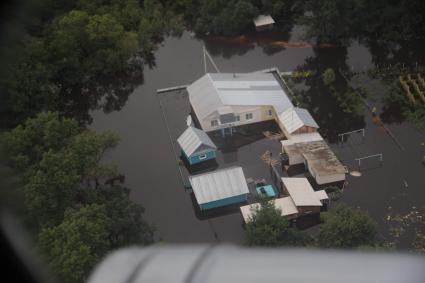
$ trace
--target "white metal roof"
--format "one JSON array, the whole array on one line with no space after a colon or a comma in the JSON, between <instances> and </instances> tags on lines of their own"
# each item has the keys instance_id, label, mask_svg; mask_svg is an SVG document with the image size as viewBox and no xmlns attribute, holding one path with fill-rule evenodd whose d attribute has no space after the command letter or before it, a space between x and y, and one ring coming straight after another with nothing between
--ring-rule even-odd
<instances>
[{"instance_id":1,"label":"white metal roof","mask_svg":"<svg viewBox=\"0 0 425 283\"><path fill-rule=\"evenodd\" d=\"M282 177L282 181L289 194L297 207L300 206L323 206L318 196L314 191L307 179L308 178L288 178Z\"/></svg>"},{"instance_id":2,"label":"white metal roof","mask_svg":"<svg viewBox=\"0 0 425 283\"><path fill-rule=\"evenodd\" d=\"M290 134L302 127L305 126L313 127L315 128L319 128L318 124L316 122L307 110L302 108L292 107L293 108L286 109L283 113L279 114L279 119L285 128L288 132Z\"/></svg>"},{"instance_id":3,"label":"white metal roof","mask_svg":"<svg viewBox=\"0 0 425 283\"><path fill-rule=\"evenodd\" d=\"M243 74L221 73L211 73L205 75L196 81L187 88L189 95L189 99L198 119L203 119L215 111L217 111L225 106L261 106L268 105L273 106L278 114L289 108L293 107L292 103L273 74L267 73L247 73Z\"/></svg>"},{"instance_id":4,"label":"white metal roof","mask_svg":"<svg viewBox=\"0 0 425 283\"><path fill-rule=\"evenodd\" d=\"M325 190L318 190L320 191L315 191L315 193L319 199L320 200L325 200L329 199L329 198Z\"/></svg>"},{"instance_id":5,"label":"white metal roof","mask_svg":"<svg viewBox=\"0 0 425 283\"><path fill-rule=\"evenodd\" d=\"M283 216L287 216L292 215L298 213L298 210L295 205L291 197L285 197L283 198L276 199L274 200L270 200L274 203L275 207L281 210L281 215ZM253 212L257 209L259 208L260 204L259 203L255 203L253 204L247 205L240 207L240 210L245 222L245 223L249 222L252 217Z\"/></svg>"},{"instance_id":6,"label":"white metal roof","mask_svg":"<svg viewBox=\"0 0 425 283\"><path fill-rule=\"evenodd\" d=\"M258 27L260 26L274 24L275 22L271 16L269 15L259 15L258 17L254 19L254 23L256 27Z\"/></svg>"},{"instance_id":7,"label":"white metal roof","mask_svg":"<svg viewBox=\"0 0 425 283\"><path fill-rule=\"evenodd\" d=\"M288 140L281 140L282 147L283 146L289 146L298 143L303 143L317 141L322 141L323 139L321 135L317 132L311 132L313 133L308 133L293 135L290 136Z\"/></svg>"},{"instance_id":8,"label":"white metal roof","mask_svg":"<svg viewBox=\"0 0 425 283\"><path fill-rule=\"evenodd\" d=\"M245 178L242 168L243 167L235 166L211 172L188 177L197 200L198 204L202 204L239 195L249 193L248 187Z\"/></svg>"},{"instance_id":9,"label":"white metal roof","mask_svg":"<svg viewBox=\"0 0 425 283\"><path fill-rule=\"evenodd\" d=\"M217 147L205 132L199 129L192 127L188 127L180 136L177 140L178 143L187 156L190 156L197 151L208 149L216 149Z\"/></svg>"}]
</instances>

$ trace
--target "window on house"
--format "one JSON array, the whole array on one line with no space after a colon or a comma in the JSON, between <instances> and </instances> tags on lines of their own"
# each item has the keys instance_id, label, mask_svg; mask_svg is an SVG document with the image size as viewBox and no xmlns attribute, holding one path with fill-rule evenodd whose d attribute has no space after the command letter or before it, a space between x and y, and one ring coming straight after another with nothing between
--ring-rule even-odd
<instances>
[{"instance_id":1,"label":"window on house","mask_svg":"<svg viewBox=\"0 0 425 283\"><path fill-rule=\"evenodd\" d=\"M199 154L199 159L202 160L207 158L207 155L205 154L201 154L200 156Z\"/></svg>"},{"instance_id":2,"label":"window on house","mask_svg":"<svg viewBox=\"0 0 425 283\"><path fill-rule=\"evenodd\" d=\"M247 113L246 116L246 120L249 120L253 119L253 114L251 113Z\"/></svg>"},{"instance_id":3,"label":"window on house","mask_svg":"<svg viewBox=\"0 0 425 283\"><path fill-rule=\"evenodd\" d=\"M211 122L211 126L214 127L218 126L218 120L212 120Z\"/></svg>"},{"instance_id":4,"label":"window on house","mask_svg":"<svg viewBox=\"0 0 425 283\"><path fill-rule=\"evenodd\" d=\"M272 110L270 110L272 109L268 110L268 116L272 116L273 114Z\"/></svg>"},{"instance_id":5,"label":"window on house","mask_svg":"<svg viewBox=\"0 0 425 283\"><path fill-rule=\"evenodd\" d=\"M238 115L235 116L235 121L239 122L240 120L240 116Z\"/></svg>"}]
</instances>

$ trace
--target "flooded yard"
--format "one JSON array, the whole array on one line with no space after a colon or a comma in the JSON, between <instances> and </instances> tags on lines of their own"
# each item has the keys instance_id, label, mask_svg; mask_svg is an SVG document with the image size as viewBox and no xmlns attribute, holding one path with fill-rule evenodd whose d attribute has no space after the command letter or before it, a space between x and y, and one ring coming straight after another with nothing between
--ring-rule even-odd
<instances>
[{"instance_id":1,"label":"flooded yard","mask_svg":"<svg viewBox=\"0 0 425 283\"><path fill-rule=\"evenodd\" d=\"M270 35L273 41L260 37L246 37L231 41L214 38L193 38L186 32L179 38L167 37L155 55L156 66L144 69L144 83L136 87L120 111L106 113L101 110L90 112L93 121L89 128L97 130L111 129L121 136L121 144L107 156L109 160L116 162L125 177L125 185L132 189L132 198L146 207L146 218L156 225L159 238L166 242L211 242L216 241L242 243L243 239L242 219L239 213L235 211L205 219L199 217L191 197L184 189L175 154L179 152L177 145L173 151L169 134L162 115L156 89L191 83L204 74L202 47L205 45L221 72L249 72L277 66L282 72L297 70L311 70L320 73L327 67L344 70L364 70L374 65L369 49L355 42L348 48L285 44L281 42L300 41L297 37L283 39L275 34ZM375 123L371 113L365 109L359 113L344 113L329 93L319 88L316 81L321 75L306 80L302 104L308 108L320 127L319 131L346 166L361 172L361 176L347 175L348 185L343 193L341 201L369 212L380 225L382 233L386 230L386 218L389 208L400 212L407 211L413 206L422 207L425 194L424 167L421 162L425 152L425 134L406 122L398 124L385 124L404 148L400 148L383 128ZM259 167L246 173L246 177L261 178L263 173L256 176L253 172L269 173L267 165L259 160L259 156L270 147L270 139L258 138L241 146L229 147L229 151L220 151L217 159L222 166L236 164L240 161L251 163L255 160ZM166 113L172 140L184 130L189 109L186 96L181 93L169 96L163 103L163 109ZM365 132L364 139L356 134L350 135L343 145L339 144L338 134L363 128ZM382 153L383 162L373 159L366 160L359 170L355 158ZM379 104L383 93L377 88L370 91L374 99L369 101L377 106L379 115L382 108ZM208 65L208 71L214 72L213 66Z\"/></svg>"}]
</instances>

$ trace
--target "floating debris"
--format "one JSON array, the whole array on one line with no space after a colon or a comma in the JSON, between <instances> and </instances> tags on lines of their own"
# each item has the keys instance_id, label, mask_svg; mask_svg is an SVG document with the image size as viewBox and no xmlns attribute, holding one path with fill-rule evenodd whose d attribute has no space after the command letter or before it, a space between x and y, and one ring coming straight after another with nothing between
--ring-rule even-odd
<instances>
[{"instance_id":1,"label":"floating debris","mask_svg":"<svg viewBox=\"0 0 425 283\"><path fill-rule=\"evenodd\" d=\"M358 177L362 176L362 173L358 171L350 171L350 175L353 176Z\"/></svg>"}]
</instances>

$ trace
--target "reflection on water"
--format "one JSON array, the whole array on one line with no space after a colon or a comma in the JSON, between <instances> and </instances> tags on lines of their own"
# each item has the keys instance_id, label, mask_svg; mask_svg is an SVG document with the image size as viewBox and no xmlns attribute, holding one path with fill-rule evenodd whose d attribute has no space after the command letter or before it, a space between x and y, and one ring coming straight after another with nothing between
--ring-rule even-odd
<instances>
[{"instance_id":1,"label":"reflection on water","mask_svg":"<svg viewBox=\"0 0 425 283\"><path fill-rule=\"evenodd\" d=\"M115 111L120 111L127 101L129 96L133 92L136 87L142 85L144 82L143 74L133 75L124 74L126 75L115 76L112 78L104 78L100 80L92 81L86 84L76 86L67 93L62 95L66 100L61 102L61 106L65 111L66 115L74 117L80 124L85 125L91 124L92 120L90 113L90 111L99 110L103 110L105 114Z\"/></svg>"}]
</instances>

